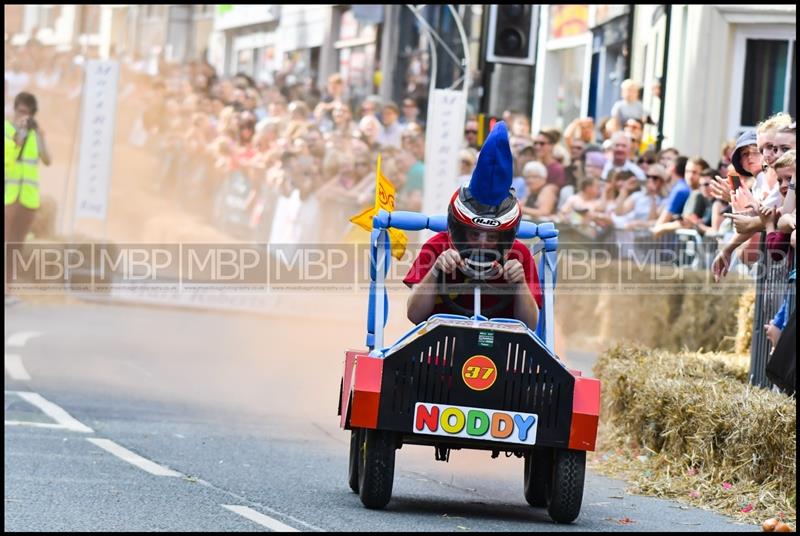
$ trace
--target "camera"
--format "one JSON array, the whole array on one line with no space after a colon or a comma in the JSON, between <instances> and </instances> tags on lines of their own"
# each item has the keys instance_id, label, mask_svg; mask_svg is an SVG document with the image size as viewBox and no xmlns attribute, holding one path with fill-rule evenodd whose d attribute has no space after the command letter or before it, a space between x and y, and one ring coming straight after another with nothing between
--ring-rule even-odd
<instances>
[{"instance_id":1,"label":"camera","mask_svg":"<svg viewBox=\"0 0 800 536\"><path fill-rule=\"evenodd\" d=\"M30 116L27 120L26 127L29 130L36 130L38 126L38 125L34 118Z\"/></svg>"}]
</instances>

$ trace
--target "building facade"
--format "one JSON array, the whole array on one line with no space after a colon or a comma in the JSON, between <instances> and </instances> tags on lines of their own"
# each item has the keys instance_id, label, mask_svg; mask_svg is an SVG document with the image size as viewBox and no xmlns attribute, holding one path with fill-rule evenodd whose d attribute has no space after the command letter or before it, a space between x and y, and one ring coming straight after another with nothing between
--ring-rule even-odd
<instances>
[{"instance_id":1,"label":"building facade","mask_svg":"<svg viewBox=\"0 0 800 536\"><path fill-rule=\"evenodd\" d=\"M12 45L23 45L33 37L45 46L52 47L60 51L75 50L102 58L129 55L144 59L159 57L165 61L177 63L204 58L213 26L213 5L20 5L5 6L6 30Z\"/></svg>"},{"instance_id":2,"label":"building facade","mask_svg":"<svg viewBox=\"0 0 800 536\"><path fill-rule=\"evenodd\" d=\"M533 131L546 127L564 128L578 116L592 116L596 122L609 116L612 104L621 97L620 82L630 77L642 86L641 98L654 123L650 128L655 137L661 129L663 147L675 147L683 153L701 155L709 161L717 161L724 140L734 139L746 128L779 111L796 116L796 7L792 5L668 5L559 5L541 6L538 49L533 86L534 98L531 113Z\"/></svg>"},{"instance_id":3,"label":"building facade","mask_svg":"<svg viewBox=\"0 0 800 536\"><path fill-rule=\"evenodd\" d=\"M722 143L727 139L735 139L743 130L754 126L761 120L779 111L784 111L796 118L796 7L792 5L672 5L670 10L660 6L638 6L635 22L632 78L644 83L644 104L653 108L660 104L654 94L652 82L661 77L664 88L663 147L673 146L684 152L701 155L710 161L718 160Z\"/></svg>"}]
</instances>

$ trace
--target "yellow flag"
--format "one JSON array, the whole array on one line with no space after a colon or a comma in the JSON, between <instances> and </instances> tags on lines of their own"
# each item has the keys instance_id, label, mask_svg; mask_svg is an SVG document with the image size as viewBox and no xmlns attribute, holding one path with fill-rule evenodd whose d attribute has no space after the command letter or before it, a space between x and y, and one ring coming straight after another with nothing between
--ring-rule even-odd
<instances>
[{"instance_id":1,"label":"yellow flag","mask_svg":"<svg viewBox=\"0 0 800 536\"><path fill-rule=\"evenodd\" d=\"M359 226L368 232L372 231L372 221L374 216L382 209L388 212L393 212L395 207L396 193L394 185L381 173L381 156L379 152L378 156L376 176L376 188L375 205L350 218L351 222ZM405 251L408 240L404 232L398 229L389 229L389 233L392 251L392 255L397 259L401 259Z\"/></svg>"},{"instance_id":2,"label":"yellow flag","mask_svg":"<svg viewBox=\"0 0 800 536\"><path fill-rule=\"evenodd\" d=\"M351 217L349 221L358 226L364 229L365 231L370 232L372 231L372 224L373 216L377 214L377 210L374 206L368 208L359 214L355 216Z\"/></svg>"},{"instance_id":3,"label":"yellow flag","mask_svg":"<svg viewBox=\"0 0 800 536\"><path fill-rule=\"evenodd\" d=\"M402 259L406 249L408 239L405 233L401 230L392 228L389 232L392 254L398 260Z\"/></svg>"}]
</instances>

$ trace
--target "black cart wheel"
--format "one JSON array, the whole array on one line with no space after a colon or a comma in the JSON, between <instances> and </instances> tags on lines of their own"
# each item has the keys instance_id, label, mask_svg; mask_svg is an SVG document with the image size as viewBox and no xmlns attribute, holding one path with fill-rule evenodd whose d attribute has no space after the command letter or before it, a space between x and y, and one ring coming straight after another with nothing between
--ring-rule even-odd
<instances>
[{"instance_id":1,"label":"black cart wheel","mask_svg":"<svg viewBox=\"0 0 800 536\"><path fill-rule=\"evenodd\" d=\"M525 498L530 505L534 507L546 507L548 494L552 483L553 462L554 452L552 448L537 448L532 451L525 454L524 481L524 494Z\"/></svg>"},{"instance_id":2,"label":"black cart wheel","mask_svg":"<svg viewBox=\"0 0 800 536\"><path fill-rule=\"evenodd\" d=\"M358 473L359 494L362 502L369 509L382 509L388 504L392 493L395 458L395 438L393 433L384 431L368 429L361 432Z\"/></svg>"},{"instance_id":3,"label":"black cart wheel","mask_svg":"<svg viewBox=\"0 0 800 536\"><path fill-rule=\"evenodd\" d=\"M359 493L359 472L358 470L360 463L359 455L360 451L360 441L361 429L354 428L351 431L348 474L348 483L351 490L355 493Z\"/></svg>"},{"instance_id":4,"label":"black cart wheel","mask_svg":"<svg viewBox=\"0 0 800 536\"><path fill-rule=\"evenodd\" d=\"M553 478L548 500L548 513L555 523L571 523L579 516L581 506L585 475L585 465L586 455L585 451L580 451L564 449L556 449L554 457Z\"/></svg>"}]
</instances>

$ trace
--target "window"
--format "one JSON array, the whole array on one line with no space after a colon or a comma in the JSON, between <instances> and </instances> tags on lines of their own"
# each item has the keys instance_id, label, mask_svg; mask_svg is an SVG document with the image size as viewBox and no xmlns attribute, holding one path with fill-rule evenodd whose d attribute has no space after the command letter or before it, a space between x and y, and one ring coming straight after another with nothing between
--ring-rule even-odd
<instances>
[{"instance_id":1,"label":"window","mask_svg":"<svg viewBox=\"0 0 800 536\"><path fill-rule=\"evenodd\" d=\"M746 46L745 71L741 112L741 124L751 126L779 111L788 111L794 115L796 97L794 91L795 68L793 58L795 45L795 41L776 40L748 39Z\"/></svg>"},{"instance_id":2,"label":"window","mask_svg":"<svg viewBox=\"0 0 800 536\"><path fill-rule=\"evenodd\" d=\"M734 38L731 78L729 84L728 125L726 137L735 138L745 130L754 127L761 121L778 112L783 111L795 116L796 110L796 67L795 63L796 31L794 25L784 24L758 24L739 25Z\"/></svg>"},{"instance_id":3,"label":"window","mask_svg":"<svg viewBox=\"0 0 800 536\"><path fill-rule=\"evenodd\" d=\"M563 130L572 121L581 115L583 88L583 82L585 74L586 45L547 51L547 75L543 83L542 102L553 104L551 106L545 105L542 109L540 123L544 125L553 125Z\"/></svg>"},{"instance_id":4,"label":"window","mask_svg":"<svg viewBox=\"0 0 800 536\"><path fill-rule=\"evenodd\" d=\"M60 13L60 6L42 5L40 8L40 22L39 24L40 28L44 28L55 29L55 20L57 15L56 10L57 8Z\"/></svg>"}]
</instances>

